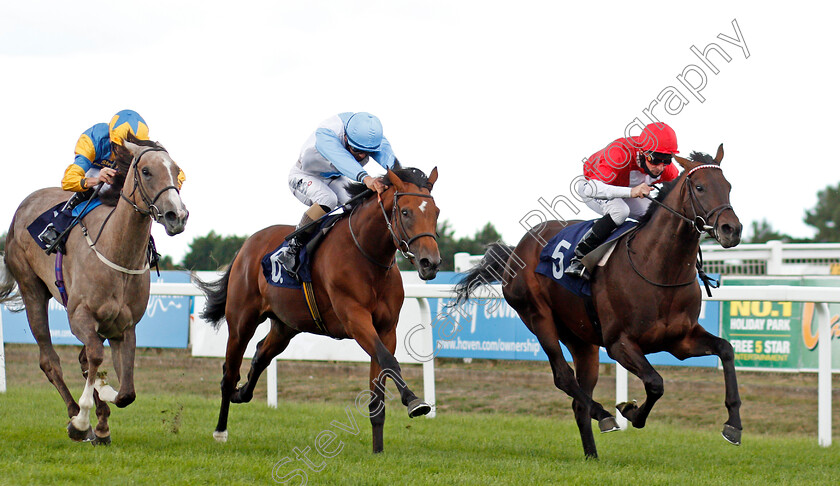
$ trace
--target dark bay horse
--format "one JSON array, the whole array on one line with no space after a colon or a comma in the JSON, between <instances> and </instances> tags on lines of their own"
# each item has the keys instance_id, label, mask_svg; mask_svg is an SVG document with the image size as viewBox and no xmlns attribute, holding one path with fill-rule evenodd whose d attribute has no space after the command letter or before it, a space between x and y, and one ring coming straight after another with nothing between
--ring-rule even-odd
<instances>
[{"instance_id":1,"label":"dark bay horse","mask_svg":"<svg viewBox=\"0 0 840 486\"><path fill-rule=\"evenodd\" d=\"M41 189L28 196L17 209L6 239L5 268L0 286L0 302L11 302L22 298L30 328L40 349L40 367L66 402L70 422L67 427L69 437L74 440L89 440L96 444L110 444L109 411L107 401L124 408L135 400L133 376L135 348L135 326L144 314L149 297L150 279L147 252L152 220L162 224L170 236L184 231L188 215L177 188L179 168L159 144L129 137L122 146L115 146L114 151L118 172L111 190L111 208L104 204L95 208L69 233L63 264L63 274L68 297L66 306L71 332L84 344L78 359L87 381L77 404L64 381L59 358L51 343L47 310L50 297L62 302L56 283L55 255L48 255L36 244L26 227L46 210L68 199L68 193L59 188ZM119 387L118 393L97 374L104 357L104 339L109 340ZM95 431L91 429L89 413L95 406L98 419ZM88 229L90 240L83 236L83 228ZM109 195L102 194L103 202Z\"/></svg>"},{"instance_id":2,"label":"dark bay horse","mask_svg":"<svg viewBox=\"0 0 840 486\"><path fill-rule=\"evenodd\" d=\"M729 203L730 183L724 178L720 165L724 151L721 144L715 158L695 152L690 159L675 157L685 172L661 190L656 200L674 212L653 203L636 231L622 235L606 263L595 271L591 282L592 300L600 329L592 320L583 299L535 271L544 243L567 224L555 221L534 229L514 248L499 244L492 245L483 259L458 285L456 304L464 303L478 286L502 277L502 290L505 298L536 337L549 358L556 387L573 397L572 405L586 457L598 457L590 420L597 420L602 432L617 430L617 424L613 416L591 397L599 372L599 346L603 346L611 357L643 381L647 397L639 407L633 402L618 403L617 408L637 429L643 427L654 404L664 393L663 381L644 355L666 350L679 359L716 354L722 362L725 380L725 404L729 414L722 433L724 438L737 446L741 438L740 402L733 360L733 348L728 342L705 331L698 323L701 306L701 291L696 282L696 265L701 233L707 232L726 248L738 245L742 226ZM566 345L573 357L576 375L564 358L559 342Z\"/></svg>"},{"instance_id":3,"label":"dark bay horse","mask_svg":"<svg viewBox=\"0 0 840 486\"><path fill-rule=\"evenodd\" d=\"M202 317L219 327L223 318L227 323L229 333L221 389L222 398L218 423L213 435L220 443L227 440L227 424L230 403L250 402L258 378L274 357L280 354L296 334L303 332L326 335L336 339L352 338L371 356L369 405L374 453L383 451L383 428L385 419L384 388L386 376L394 380L410 418L426 414L432 409L410 390L402 378L400 366L394 356L396 345L396 326L404 298L401 276L394 263L397 248L409 252L421 278L427 280L434 278L441 261L435 234L439 211L430 193L437 178L437 168L427 177L417 169L403 168L388 172L383 181L389 188L379 198L374 195L355 205L349 217L341 219L325 238L314 257L312 265L312 281L324 328L315 325L301 290L273 286L268 283L261 270L261 258L279 246L294 226L277 225L266 228L248 238L221 279L212 283L197 282L207 295L207 302ZM257 327L265 318L271 321L270 333L258 344L245 384L237 389L243 354Z\"/></svg>"}]
</instances>

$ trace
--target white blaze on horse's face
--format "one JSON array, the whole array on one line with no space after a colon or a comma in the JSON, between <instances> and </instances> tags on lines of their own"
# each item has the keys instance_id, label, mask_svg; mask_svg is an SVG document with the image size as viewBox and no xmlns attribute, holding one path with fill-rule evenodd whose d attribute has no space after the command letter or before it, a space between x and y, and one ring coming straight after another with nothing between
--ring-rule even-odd
<instances>
[{"instance_id":1,"label":"white blaze on horse's face","mask_svg":"<svg viewBox=\"0 0 840 486\"><path fill-rule=\"evenodd\" d=\"M428 201L424 201L420 204L419 209L421 213L425 213L425 209L428 203L426 202Z\"/></svg>"},{"instance_id":2,"label":"white blaze on horse's face","mask_svg":"<svg viewBox=\"0 0 840 486\"><path fill-rule=\"evenodd\" d=\"M136 145L126 141L125 146L135 158L139 155L143 154L139 161L135 161L138 165L137 170L132 172L140 178L135 182L140 184L142 189L137 196L142 196L142 204L148 207L153 214L153 219L163 225L168 235L183 233L189 214L181 199L178 188L178 176L181 170L165 150L154 150L148 151L149 147ZM135 197L135 203L141 204L140 197Z\"/></svg>"},{"instance_id":3,"label":"white blaze on horse's face","mask_svg":"<svg viewBox=\"0 0 840 486\"><path fill-rule=\"evenodd\" d=\"M178 180L178 176L180 172L180 168L171 159L167 153L165 153L163 163L169 176L169 183L166 185L177 187L179 186ZM174 190L170 190L163 194L161 198L166 197L170 199L169 203L174 207L180 206L181 210L187 211L180 197L180 193Z\"/></svg>"},{"instance_id":4,"label":"white blaze on horse's face","mask_svg":"<svg viewBox=\"0 0 840 486\"><path fill-rule=\"evenodd\" d=\"M156 204L160 210L162 217L158 222L163 225L170 236L183 232L189 214L180 196L179 190L174 189L179 187L178 176L180 173L180 169L167 152L153 152L159 156L164 169L164 175L162 182L165 186L170 188L161 194L159 199Z\"/></svg>"}]
</instances>

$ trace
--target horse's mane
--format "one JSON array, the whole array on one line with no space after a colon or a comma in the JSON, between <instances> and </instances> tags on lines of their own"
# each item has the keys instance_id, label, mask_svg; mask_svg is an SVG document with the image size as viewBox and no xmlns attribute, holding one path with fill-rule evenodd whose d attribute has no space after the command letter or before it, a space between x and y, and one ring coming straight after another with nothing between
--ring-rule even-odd
<instances>
[{"instance_id":1,"label":"horse's mane","mask_svg":"<svg viewBox=\"0 0 840 486\"><path fill-rule=\"evenodd\" d=\"M420 170L416 168L407 167L403 167L397 162L391 170L398 176L400 180L413 184L421 188L425 187L428 181L428 177ZM363 183L353 183L346 189L352 198L363 193L367 188ZM379 178L389 188L392 184L386 175Z\"/></svg>"},{"instance_id":2,"label":"horse's mane","mask_svg":"<svg viewBox=\"0 0 840 486\"><path fill-rule=\"evenodd\" d=\"M127 148L121 145L112 142L113 163L113 167L117 172L111 185L107 190L101 191L99 197L103 204L107 206L115 206L119 200L119 195L124 185L133 157ZM156 142L147 140L140 140L129 131L125 139L134 144L149 147L154 147L160 145Z\"/></svg>"},{"instance_id":3,"label":"horse's mane","mask_svg":"<svg viewBox=\"0 0 840 486\"><path fill-rule=\"evenodd\" d=\"M663 202L667 196L676 185L679 178L677 178L671 181L663 183L656 197L654 201ZM689 160L706 164L720 165L714 159L713 157L705 153L694 151L689 155ZM659 207L658 204L652 203L649 206L645 214L639 219L639 228L648 222Z\"/></svg>"}]
</instances>

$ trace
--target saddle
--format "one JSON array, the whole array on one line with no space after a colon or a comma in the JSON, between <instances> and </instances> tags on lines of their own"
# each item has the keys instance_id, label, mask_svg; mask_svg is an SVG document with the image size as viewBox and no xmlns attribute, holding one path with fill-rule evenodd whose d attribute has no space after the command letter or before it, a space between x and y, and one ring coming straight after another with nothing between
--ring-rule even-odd
<instances>
[{"instance_id":1,"label":"saddle","mask_svg":"<svg viewBox=\"0 0 840 486\"><path fill-rule=\"evenodd\" d=\"M552 237L540 253L539 264L534 272L547 276L576 295L583 297L591 295L591 289L590 282L565 273L565 268L574 256L574 250L578 242L594 223L595 219L568 226L562 229ZM582 261L592 275L599 263L609 257L617 239L622 235L634 229L638 224L633 221L627 221L613 232L605 242L586 256Z\"/></svg>"},{"instance_id":2,"label":"saddle","mask_svg":"<svg viewBox=\"0 0 840 486\"><path fill-rule=\"evenodd\" d=\"M101 201L95 200L88 203L83 202L71 211L64 211L66 201L58 204L44 212L26 228L40 248L47 251L52 247L52 252L56 252L62 255L66 254L65 245L71 231L82 219L87 214L94 208L100 205ZM154 238L150 235L147 251L147 258L151 267L157 268L161 255L157 252Z\"/></svg>"},{"instance_id":3,"label":"saddle","mask_svg":"<svg viewBox=\"0 0 840 486\"><path fill-rule=\"evenodd\" d=\"M41 249L47 250L54 241L54 248L62 254L66 253L64 246L72 224L76 218L67 212L62 211L67 201L58 204L44 212L26 228Z\"/></svg>"},{"instance_id":4,"label":"saddle","mask_svg":"<svg viewBox=\"0 0 840 486\"><path fill-rule=\"evenodd\" d=\"M336 214L331 213L311 224L319 224L318 230L308 235L309 240L304 242L304 245L299 254L300 264L298 271L298 279L294 279L282 266L276 257L281 249L289 245L287 239L272 251L264 256L261 262L264 275L268 283L274 286L280 287L300 289L303 282L311 282L311 264L313 255L325 238L328 232L342 219L349 216L350 211L346 211Z\"/></svg>"}]
</instances>

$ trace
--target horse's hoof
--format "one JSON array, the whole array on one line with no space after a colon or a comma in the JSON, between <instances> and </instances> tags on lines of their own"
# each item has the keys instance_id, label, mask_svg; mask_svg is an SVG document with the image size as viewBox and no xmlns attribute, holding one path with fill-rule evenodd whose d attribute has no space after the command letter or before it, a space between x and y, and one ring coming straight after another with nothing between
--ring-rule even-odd
<instances>
[{"instance_id":1,"label":"horse's hoof","mask_svg":"<svg viewBox=\"0 0 840 486\"><path fill-rule=\"evenodd\" d=\"M605 433L620 430L620 428L615 418L611 416L598 421L599 426L601 433Z\"/></svg>"},{"instance_id":2,"label":"horse's hoof","mask_svg":"<svg viewBox=\"0 0 840 486\"><path fill-rule=\"evenodd\" d=\"M421 400L421 399L417 398L408 403L408 414L410 418L426 415L431 412L431 406Z\"/></svg>"},{"instance_id":3,"label":"horse's hoof","mask_svg":"<svg viewBox=\"0 0 840 486\"><path fill-rule=\"evenodd\" d=\"M626 418L630 418L627 415L638 408L636 399L632 401L630 402L623 402L616 405L616 409Z\"/></svg>"},{"instance_id":4,"label":"horse's hoof","mask_svg":"<svg viewBox=\"0 0 840 486\"><path fill-rule=\"evenodd\" d=\"M102 437L96 436L90 441L93 446L102 445L107 446L111 444L111 439L110 435L108 436Z\"/></svg>"},{"instance_id":5,"label":"horse's hoof","mask_svg":"<svg viewBox=\"0 0 840 486\"><path fill-rule=\"evenodd\" d=\"M71 421L67 426L68 437L72 440L76 442L84 442L91 441L96 437L91 427L84 431L79 430L74 427Z\"/></svg>"},{"instance_id":6,"label":"horse's hoof","mask_svg":"<svg viewBox=\"0 0 840 486\"><path fill-rule=\"evenodd\" d=\"M726 424L725 423L722 433L723 438L730 443L737 446L741 445L741 435L742 431L730 425Z\"/></svg>"},{"instance_id":7,"label":"horse's hoof","mask_svg":"<svg viewBox=\"0 0 840 486\"><path fill-rule=\"evenodd\" d=\"M213 437L217 442L221 443L225 443L228 437L228 433L225 429L225 431L214 431L213 433Z\"/></svg>"}]
</instances>

